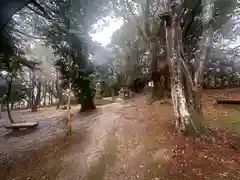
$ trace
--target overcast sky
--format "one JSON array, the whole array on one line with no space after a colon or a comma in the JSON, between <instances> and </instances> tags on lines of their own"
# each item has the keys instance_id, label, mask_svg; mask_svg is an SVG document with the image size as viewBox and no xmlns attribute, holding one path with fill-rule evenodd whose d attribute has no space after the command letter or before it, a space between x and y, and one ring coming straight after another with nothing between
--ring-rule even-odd
<instances>
[{"instance_id":1,"label":"overcast sky","mask_svg":"<svg viewBox=\"0 0 240 180\"><path fill-rule=\"evenodd\" d=\"M102 44L103 46L107 46L110 43L112 34L118 29L119 29L123 22L121 19L113 18L109 16L109 17L104 18L105 21L107 21L107 26L104 27L94 33L90 35L93 39L93 40L98 42ZM103 24L105 22L100 21L93 27L97 28Z\"/></svg>"}]
</instances>

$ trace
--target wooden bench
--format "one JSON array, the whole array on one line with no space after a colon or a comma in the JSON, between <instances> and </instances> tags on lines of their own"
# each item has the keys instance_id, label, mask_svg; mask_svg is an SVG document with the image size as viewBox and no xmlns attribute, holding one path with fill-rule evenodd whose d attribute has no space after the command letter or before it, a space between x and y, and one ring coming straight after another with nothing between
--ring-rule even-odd
<instances>
[{"instance_id":1,"label":"wooden bench","mask_svg":"<svg viewBox=\"0 0 240 180\"><path fill-rule=\"evenodd\" d=\"M64 110L67 110L67 106L65 106L60 109ZM71 106L68 108L71 109Z\"/></svg>"},{"instance_id":2,"label":"wooden bench","mask_svg":"<svg viewBox=\"0 0 240 180\"><path fill-rule=\"evenodd\" d=\"M27 129L31 128L29 129L33 129L37 127L39 123L37 122L23 122L19 123L14 123L6 125L3 127L6 129L18 130L23 128Z\"/></svg>"},{"instance_id":3,"label":"wooden bench","mask_svg":"<svg viewBox=\"0 0 240 180\"><path fill-rule=\"evenodd\" d=\"M217 104L240 104L240 100L217 100Z\"/></svg>"}]
</instances>

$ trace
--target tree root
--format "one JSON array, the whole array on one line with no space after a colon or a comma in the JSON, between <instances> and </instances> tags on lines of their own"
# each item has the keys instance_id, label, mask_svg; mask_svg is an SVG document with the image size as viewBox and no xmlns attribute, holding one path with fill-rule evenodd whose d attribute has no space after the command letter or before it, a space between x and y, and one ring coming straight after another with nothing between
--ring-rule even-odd
<instances>
[{"instance_id":1,"label":"tree root","mask_svg":"<svg viewBox=\"0 0 240 180\"><path fill-rule=\"evenodd\" d=\"M148 101L148 105L152 105L158 98L155 96L153 97Z\"/></svg>"}]
</instances>

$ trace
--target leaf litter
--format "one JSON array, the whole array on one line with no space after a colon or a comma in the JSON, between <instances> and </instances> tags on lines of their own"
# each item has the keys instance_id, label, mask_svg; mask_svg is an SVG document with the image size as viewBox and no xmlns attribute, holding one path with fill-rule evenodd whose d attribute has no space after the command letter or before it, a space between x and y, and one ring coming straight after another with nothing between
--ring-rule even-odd
<instances>
[{"instance_id":1,"label":"leaf litter","mask_svg":"<svg viewBox=\"0 0 240 180\"><path fill-rule=\"evenodd\" d=\"M109 109L101 108L101 113L104 117L103 121L107 121L109 115L104 115L105 111L114 111L115 115L114 127L105 127L110 130L105 132L109 134L114 131L114 145L109 146L107 142L107 147L111 147L111 154L103 147L103 151L98 158L95 163L90 165L90 169L85 169L88 179L110 179L116 180L120 179L165 180L190 180L194 179L199 180L205 179L230 180L240 179L240 130L231 126L240 115L236 109L215 104L215 99L220 98L233 99L240 98L240 89L230 89L228 90L208 90L204 92L202 102L204 106L204 112L206 123L210 127L209 134L212 138L212 141L205 141L189 136L185 136L177 134L174 128L174 118L171 103L167 103L161 104L157 101L150 105L147 103L146 96L139 96L121 106L112 104L108 105ZM11 179L14 177L21 177L20 174L29 174L29 172L48 179L57 179L59 173L66 169L64 162L61 161L61 157L71 154L74 148L74 153L78 154L79 151L83 151L87 144L88 139L84 138L85 143L80 146L75 146L77 140L75 135L73 140L65 140L55 141L54 146L50 152L49 147L35 152L29 152L34 159L28 159L15 161L7 170L3 171L2 167L7 168L1 165L1 171L11 175L5 175L6 179ZM23 169L22 161L29 164L37 162L37 166L26 168L20 172L15 169ZM109 123L100 123L99 128L105 126L109 126ZM63 149L65 142L69 148ZM82 157L78 156L78 161L82 161ZM47 159L49 162L47 168L45 166ZM73 177L76 179L85 179L82 177ZM88 129L93 128L90 123ZM86 114L86 119L91 117ZM74 178L70 175L68 179ZM23 156L17 158L20 159L25 157ZM36 172L41 170L41 174ZM98 124L93 125L97 128ZM72 168L79 168L75 166Z\"/></svg>"}]
</instances>

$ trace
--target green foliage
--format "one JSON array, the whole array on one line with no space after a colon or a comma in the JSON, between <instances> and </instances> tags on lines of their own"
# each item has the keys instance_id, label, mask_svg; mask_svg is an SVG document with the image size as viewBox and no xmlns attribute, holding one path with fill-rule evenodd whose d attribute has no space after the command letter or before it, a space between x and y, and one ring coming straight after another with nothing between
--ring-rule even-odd
<instances>
[{"instance_id":1,"label":"green foliage","mask_svg":"<svg viewBox=\"0 0 240 180\"><path fill-rule=\"evenodd\" d=\"M19 42L13 34L13 32L8 29L7 29L0 34L1 43L0 50L0 64L1 88L1 93L0 98L6 103L15 103L27 98L27 93L28 95L29 90L24 83L23 84L21 80L19 80L19 74L23 72L25 67L34 70L35 68L36 70L39 63L34 61L28 60L24 57L24 53L23 52L20 48L19 46ZM5 74L3 73L1 72L5 72Z\"/></svg>"},{"instance_id":2,"label":"green foliage","mask_svg":"<svg viewBox=\"0 0 240 180\"><path fill-rule=\"evenodd\" d=\"M12 83L11 94L10 92L9 102L13 103L20 102L20 101L28 98L29 88L20 82L19 80L15 79ZM4 85L0 87L1 89L1 93L0 95L1 101L2 99L4 103L5 102L7 97L6 95L8 87L5 85Z\"/></svg>"}]
</instances>

